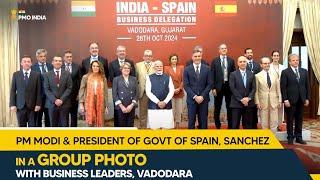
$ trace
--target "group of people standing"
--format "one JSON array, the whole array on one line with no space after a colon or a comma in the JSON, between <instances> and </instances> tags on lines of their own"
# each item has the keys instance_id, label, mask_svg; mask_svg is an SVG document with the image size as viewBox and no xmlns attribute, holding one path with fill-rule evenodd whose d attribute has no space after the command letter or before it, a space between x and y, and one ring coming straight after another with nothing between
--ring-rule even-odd
<instances>
[{"instance_id":1,"label":"group of people standing","mask_svg":"<svg viewBox=\"0 0 320 180\"><path fill-rule=\"evenodd\" d=\"M70 50L65 51L63 57L57 55L53 57L52 64L46 61L47 51L39 48L36 52L37 62L33 64L30 56L23 56L21 60L21 70L13 74L10 96L10 109L16 113L18 121L20 127L69 127L76 127L78 114L84 114L88 127L99 127L104 126L105 115L109 113L108 103L108 79L112 84L112 93L114 109L114 127L134 127L135 110L139 105L139 118L136 123L139 128L166 129L178 128L181 122L182 112L184 103L183 98L185 92L188 112L188 129L208 129L208 113L209 93L212 92L214 99L214 119L216 128L221 129L220 114L223 98L226 104L227 112L228 129L239 129L241 120L244 129L257 129L259 115L262 127L270 129L275 132L283 120L283 107L287 114L288 143L292 144L295 137L297 143L306 144L302 139L302 121L303 107L309 104L310 94L307 71L299 67L299 58L296 54L289 55L289 68L284 69L283 65L279 64L280 55L278 51L273 51L271 57L264 57L260 59L260 64L253 60L253 52L252 48L246 48L243 55L235 61L227 55L228 50L226 44L221 44L218 48L219 56L213 59L210 66L202 57L203 51L202 46L196 46L192 53L191 60L184 65L179 64L179 57L176 53L169 56L169 65L165 66L161 60L153 60L152 50L144 50L143 61L135 63L127 58L126 47L118 46L116 52L117 58L109 64L107 60L99 55L99 44L93 41L89 46L90 56L82 61L82 66L72 62L72 54ZM295 121L295 128L293 131L293 121Z\"/></svg>"}]
</instances>

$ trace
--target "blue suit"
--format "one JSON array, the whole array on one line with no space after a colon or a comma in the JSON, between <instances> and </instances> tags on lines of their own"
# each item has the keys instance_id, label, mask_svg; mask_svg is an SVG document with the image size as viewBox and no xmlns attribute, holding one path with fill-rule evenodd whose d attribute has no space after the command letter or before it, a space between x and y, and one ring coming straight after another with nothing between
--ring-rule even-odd
<instances>
[{"instance_id":1,"label":"blue suit","mask_svg":"<svg viewBox=\"0 0 320 180\"><path fill-rule=\"evenodd\" d=\"M45 108L46 96L44 90L44 76L42 76L46 73L41 73L41 70L39 65L37 61L36 63L35 63L31 66L31 70L35 71L40 73L41 75L40 77L41 83L41 92L42 102L40 112L39 110L36 114L36 125L37 127L41 127L42 125L42 118L44 112L45 118L45 125L46 127L50 127L50 122L48 110L49 109ZM50 63L46 63L47 71L49 71L53 70L53 65Z\"/></svg>"},{"instance_id":2,"label":"blue suit","mask_svg":"<svg viewBox=\"0 0 320 180\"><path fill-rule=\"evenodd\" d=\"M213 80L212 73L209 66L205 65L206 64L201 64L200 69L200 73L199 78L197 77L193 64L187 66L184 71L184 88L187 93L188 120L188 128L191 129L195 129L195 125L196 117L198 114L199 128L202 129L207 129L208 104L210 100L209 95L209 93L212 88L213 84ZM202 103L198 104L194 99L195 96L203 96L204 99Z\"/></svg>"}]
</instances>

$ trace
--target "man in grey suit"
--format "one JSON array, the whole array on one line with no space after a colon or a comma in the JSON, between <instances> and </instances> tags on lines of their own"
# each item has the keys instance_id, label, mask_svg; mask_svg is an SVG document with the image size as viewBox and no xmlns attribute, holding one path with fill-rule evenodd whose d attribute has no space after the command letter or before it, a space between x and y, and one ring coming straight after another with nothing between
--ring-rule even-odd
<instances>
[{"instance_id":1,"label":"man in grey suit","mask_svg":"<svg viewBox=\"0 0 320 180\"><path fill-rule=\"evenodd\" d=\"M70 94L72 90L72 79L70 73L66 71L61 68L62 64L62 56L54 56L52 62L54 69L45 74L44 79L44 87L45 93L47 97L45 107L49 109L49 115L51 123L51 127L67 127L68 125L67 118L67 114L71 105L70 98Z\"/></svg>"},{"instance_id":2,"label":"man in grey suit","mask_svg":"<svg viewBox=\"0 0 320 180\"><path fill-rule=\"evenodd\" d=\"M131 64L128 62L124 62L122 66L120 66L120 70L122 74L122 75L115 77L113 81L112 91L113 99L118 119L119 127L133 127L134 123L135 111L135 106L137 105L138 97L138 86L136 77L132 76L130 76L130 72L132 68Z\"/></svg>"},{"instance_id":3,"label":"man in grey suit","mask_svg":"<svg viewBox=\"0 0 320 180\"><path fill-rule=\"evenodd\" d=\"M41 96L41 82L39 73L31 70L32 61L30 56L26 55L22 57L21 64L22 70L18 71L13 74L10 93L10 110L16 113L18 121L19 127L36 127L36 118L35 114L40 110L42 101Z\"/></svg>"}]
</instances>

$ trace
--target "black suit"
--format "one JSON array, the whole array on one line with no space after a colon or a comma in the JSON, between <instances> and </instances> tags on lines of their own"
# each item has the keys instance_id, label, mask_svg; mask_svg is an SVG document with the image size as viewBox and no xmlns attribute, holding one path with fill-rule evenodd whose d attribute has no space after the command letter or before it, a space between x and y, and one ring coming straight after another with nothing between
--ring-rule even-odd
<instances>
[{"instance_id":1,"label":"black suit","mask_svg":"<svg viewBox=\"0 0 320 180\"><path fill-rule=\"evenodd\" d=\"M80 68L78 64L72 63L71 66L71 70L72 86L72 90L70 96L71 104L71 108L69 108L69 112L67 115L67 121L70 113L71 116L71 121L70 126L73 127L77 127L77 123L78 105L78 99L77 99L79 91L80 85L80 76L81 78ZM65 64L63 64L62 67L62 69L66 69Z\"/></svg>"},{"instance_id":2,"label":"black suit","mask_svg":"<svg viewBox=\"0 0 320 180\"><path fill-rule=\"evenodd\" d=\"M186 63L185 67L189 66L189 65L193 64L193 60L191 59L192 60L188 60ZM208 66L210 65L203 59L201 59L201 64L204 64Z\"/></svg>"},{"instance_id":3,"label":"black suit","mask_svg":"<svg viewBox=\"0 0 320 180\"><path fill-rule=\"evenodd\" d=\"M224 95L226 104L227 112L228 127L230 130L231 126L231 118L232 120L230 105L231 93L229 85L229 79L231 72L235 71L235 67L233 58L227 57L226 59L227 63L227 67L228 81L224 81L224 72L222 66L222 61L219 56L214 59L213 60L211 64L211 69L213 73L214 81L213 85L213 89L216 89L217 96L215 97L214 106L215 104L214 114L215 124L218 129L220 129L221 125L220 118L220 114L223 97Z\"/></svg>"},{"instance_id":4,"label":"black suit","mask_svg":"<svg viewBox=\"0 0 320 180\"><path fill-rule=\"evenodd\" d=\"M109 79L112 83L115 77L122 75L121 71L120 70L120 66L119 61L120 60L116 59L110 63L109 66ZM114 105L114 125L115 127L119 127L118 118L118 114L122 112L115 112L118 111ZM126 62L130 63L131 67L132 68L130 72L130 76L136 76L135 73L135 68L134 64L131 60L127 59L125 59L125 63Z\"/></svg>"},{"instance_id":5,"label":"black suit","mask_svg":"<svg viewBox=\"0 0 320 180\"><path fill-rule=\"evenodd\" d=\"M288 100L290 103L290 107L285 107L285 111L287 115L287 126L288 140L293 140L295 136L298 139L302 139L302 128L303 114L304 104L306 100L310 100L310 88L308 78L308 71L302 68L298 68L299 74L299 81L294 71L290 67L282 71L281 78L281 89L282 97L283 101ZM295 128L293 132L293 120L295 120Z\"/></svg>"},{"instance_id":6,"label":"black suit","mask_svg":"<svg viewBox=\"0 0 320 180\"><path fill-rule=\"evenodd\" d=\"M46 98L46 96L44 90L44 74L47 72L52 70L53 69L53 65L50 63L46 63L46 72L42 72L41 69L40 65L36 61L31 67L32 70L40 73L41 75L41 90L42 102L40 112L39 110L36 114L36 126L38 127L42 127L42 117L44 113L45 119L45 127L50 127L50 120L48 110L45 106Z\"/></svg>"},{"instance_id":7,"label":"black suit","mask_svg":"<svg viewBox=\"0 0 320 180\"><path fill-rule=\"evenodd\" d=\"M55 78L56 74L54 71L50 71L44 75L44 86L45 92L47 97L45 106L49 109L49 114L51 122L51 127L57 127L59 126L66 127L68 126L67 115L71 106L70 96L72 89L72 79L70 73L61 69L60 76L60 81L59 85L56 83ZM55 105L55 100L58 99L62 100L63 104L60 106Z\"/></svg>"},{"instance_id":8,"label":"black suit","mask_svg":"<svg viewBox=\"0 0 320 180\"><path fill-rule=\"evenodd\" d=\"M124 79L123 76L118 76L114 78L113 83L112 89L113 101L114 103L120 103L120 101L122 105L126 107L132 103L137 103L138 101L138 86L136 77L130 76L129 76L128 80L129 84L126 84ZM134 123L135 112L135 108L132 109L130 113L123 113L121 109L118 104L115 107L115 114L117 114L118 120L118 126L121 127L133 127Z\"/></svg>"},{"instance_id":9,"label":"black suit","mask_svg":"<svg viewBox=\"0 0 320 180\"><path fill-rule=\"evenodd\" d=\"M255 83L255 76L251 71L247 70L246 71L246 86L244 86L242 75L239 69L230 74L229 85L232 93L230 105L230 108L232 108L232 123L231 128L234 129L239 129L240 125L240 120L242 116L242 124L244 129L250 129L254 128L253 123L253 116L255 116L253 109L255 107L254 98L256 88ZM241 101L244 97L248 97L251 99L248 104L248 106L244 106Z\"/></svg>"},{"instance_id":10,"label":"black suit","mask_svg":"<svg viewBox=\"0 0 320 180\"><path fill-rule=\"evenodd\" d=\"M86 58L82 61L81 72L81 74L82 76L86 74L86 72L87 74L90 68L90 62L91 56L90 56ZM107 59L102 57L103 56L98 56L98 61L103 65L105 73L105 77L108 78L109 78L108 60Z\"/></svg>"},{"instance_id":11,"label":"black suit","mask_svg":"<svg viewBox=\"0 0 320 180\"><path fill-rule=\"evenodd\" d=\"M41 82L40 75L39 73L34 71L30 71L30 74L26 85L26 82L25 84L23 71L21 70L22 71L18 71L13 74L11 87L10 94L10 106L16 106L17 110L17 113L16 113L19 125L19 127L27 127L27 123L29 127L34 127L36 126L36 122L35 111L34 113L35 106L41 106L42 101L41 96Z\"/></svg>"},{"instance_id":12,"label":"black suit","mask_svg":"<svg viewBox=\"0 0 320 180\"><path fill-rule=\"evenodd\" d=\"M116 59L110 63L109 66L109 79L112 83L113 81L113 79L118 76L122 75L121 71L120 70L120 65L118 59ZM130 63L131 67L132 68L130 72L130 76L135 76L135 67L133 61L129 60L130 59L125 59L125 63L126 62Z\"/></svg>"},{"instance_id":13,"label":"black suit","mask_svg":"<svg viewBox=\"0 0 320 180\"><path fill-rule=\"evenodd\" d=\"M207 129L208 125L207 119L208 113L208 104L210 100L209 95L209 93L212 88L213 81L211 72L210 67L204 64L201 64L200 70L200 74L199 78L197 77L193 64L191 64L185 68L183 77L184 79L184 88L187 93L188 120L188 128L191 129L195 129L196 116L198 116L199 126L200 129ZM198 104L194 99L195 95L199 96L203 96L204 99L202 103Z\"/></svg>"},{"instance_id":14,"label":"black suit","mask_svg":"<svg viewBox=\"0 0 320 180\"><path fill-rule=\"evenodd\" d=\"M251 71L252 73L256 74L260 72L262 70L260 64L256 62L253 59L252 62L252 68L250 68L249 62L247 65L247 69ZM253 109L253 128L256 129L257 129L258 117L258 113L256 105Z\"/></svg>"}]
</instances>

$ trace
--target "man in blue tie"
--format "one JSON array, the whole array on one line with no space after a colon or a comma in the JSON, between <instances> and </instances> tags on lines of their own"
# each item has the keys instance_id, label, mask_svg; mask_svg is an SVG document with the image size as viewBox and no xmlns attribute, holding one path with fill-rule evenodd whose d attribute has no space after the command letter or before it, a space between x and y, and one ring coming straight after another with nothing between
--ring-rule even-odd
<instances>
[{"instance_id":1,"label":"man in blue tie","mask_svg":"<svg viewBox=\"0 0 320 180\"><path fill-rule=\"evenodd\" d=\"M232 118L231 129L239 129L240 125L240 120L242 117L242 125L244 129L253 129L253 107L255 107L254 98L256 88L255 85L255 79L254 75L251 71L246 69L247 63L247 58L243 56L240 56L237 61L239 69L231 73L229 79L229 83L230 89L232 93L230 105L230 108L232 108Z\"/></svg>"},{"instance_id":2,"label":"man in blue tie","mask_svg":"<svg viewBox=\"0 0 320 180\"><path fill-rule=\"evenodd\" d=\"M32 70L40 73L41 75L41 91L42 101L41 108L36 114L36 126L38 127L42 127L42 119L44 113L44 122L45 127L51 127L50 122L48 110L49 109L45 108L46 96L44 90L44 74L53 69L53 67L51 63L47 63L47 51L44 49L38 49L36 52L36 56L37 62L32 65L31 68Z\"/></svg>"}]
</instances>

